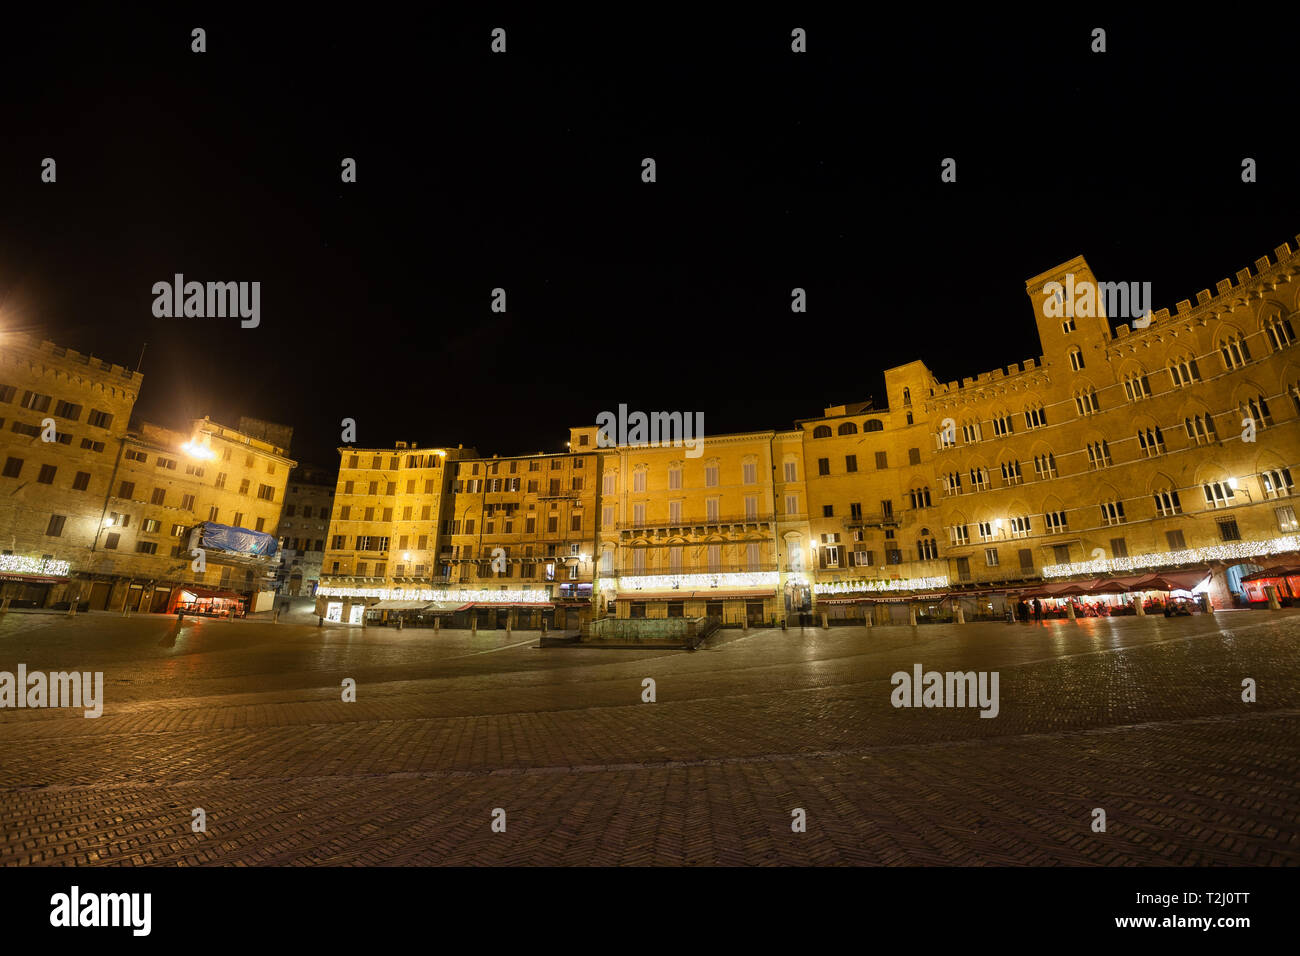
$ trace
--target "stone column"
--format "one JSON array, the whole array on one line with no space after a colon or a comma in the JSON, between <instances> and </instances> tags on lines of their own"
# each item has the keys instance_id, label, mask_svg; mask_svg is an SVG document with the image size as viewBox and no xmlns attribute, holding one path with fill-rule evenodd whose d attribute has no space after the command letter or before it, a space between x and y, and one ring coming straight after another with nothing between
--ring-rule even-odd
<instances>
[{"instance_id":1,"label":"stone column","mask_svg":"<svg viewBox=\"0 0 1300 956\"><path fill-rule=\"evenodd\" d=\"M909 623L912 627L917 625L917 618L916 605L913 603L909 603Z\"/></svg>"},{"instance_id":2,"label":"stone column","mask_svg":"<svg viewBox=\"0 0 1300 956\"><path fill-rule=\"evenodd\" d=\"M1135 614L1138 616L1144 616L1146 615L1141 596L1137 594L1133 599L1132 603L1135 610Z\"/></svg>"},{"instance_id":3,"label":"stone column","mask_svg":"<svg viewBox=\"0 0 1300 956\"><path fill-rule=\"evenodd\" d=\"M1076 615L1073 601L1067 601L1067 618L1070 620L1076 620Z\"/></svg>"},{"instance_id":4,"label":"stone column","mask_svg":"<svg viewBox=\"0 0 1300 956\"><path fill-rule=\"evenodd\" d=\"M1265 589L1268 600L1268 608L1271 610L1279 610L1281 607L1277 594L1277 587L1269 584Z\"/></svg>"}]
</instances>

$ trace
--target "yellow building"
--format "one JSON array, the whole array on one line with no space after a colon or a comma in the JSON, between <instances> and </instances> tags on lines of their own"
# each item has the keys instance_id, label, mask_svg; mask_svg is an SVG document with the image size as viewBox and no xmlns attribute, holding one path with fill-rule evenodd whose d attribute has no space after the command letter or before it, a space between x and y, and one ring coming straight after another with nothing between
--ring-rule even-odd
<instances>
[{"instance_id":1,"label":"yellow building","mask_svg":"<svg viewBox=\"0 0 1300 956\"><path fill-rule=\"evenodd\" d=\"M93 586L82 595L93 607L144 611L209 610L212 606L241 605L244 611L268 610L276 567L275 542L288 475L296 463L287 457L285 449L205 418L195 421L189 431L181 432L146 423L125 435L90 555Z\"/></svg>"},{"instance_id":2,"label":"yellow building","mask_svg":"<svg viewBox=\"0 0 1300 956\"><path fill-rule=\"evenodd\" d=\"M943 537L954 583L959 585L1124 574L1141 570L1196 566L1213 571L1212 596L1228 604L1244 573L1293 558L1300 547L1293 503L1293 469L1300 460L1300 363L1295 344L1300 258L1286 245L1208 291L1155 313L1146 328L1121 325L1114 333L1104 308L1085 307L1064 315L1059 288L1097 282L1085 260L1077 258L1026 282L1042 345L1042 358L937 387L923 398L930 423L955 420L955 436L936 432L935 482L948 485L941 503Z\"/></svg>"},{"instance_id":3,"label":"yellow building","mask_svg":"<svg viewBox=\"0 0 1300 956\"><path fill-rule=\"evenodd\" d=\"M465 459L457 463L453 489L454 503L438 558L448 590L473 596L478 626L539 628L544 620L548 627L573 628L583 613L590 612L597 527L596 499L599 459L592 449L585 454L571 442L572 453Z\"/></svg>"},{"instance_id":4,"label":"yellow building","mask_svg":"<svg viewBox=\"0 0 1300 956\"><path fill-rule=\"evenodd\" d=\"M398 442L393 449L339 447L340 465L317 598L317 614L327 620L362 625L368 607L380 613L421 609L434 601L433 589L445 590L446 581L437 562L442 527L453 514L451 484L457 460L475 456L473 449L421 448L414 443Z\"/></svg>"},{"instance_id":5,"label":"yellow building","mask_svg":"<svg viewBox=\"0 0 1300 956\"><path fill-rule=\"evenodd\" d=\"M827 408L822 417L801 421L804 457L808 468L808 521L812 539L811 559L816 603L831 618L859 619L871 613L879 624L891 620L889 605L914 592L931 590L947 583L947 563L941 552L942 520L934 475L932 428L923 399L937 382L921 362L915 362L885 372L888 407L876 410L870 403Z\"/></svg>"},{"instance_id":6,"label":"yellow building","mask_svg":"<svg viewBox=\"0 0 1300 956\"><path fill-rule=\"evenodd\" d=\"M1101 284L1080 257L1027 281L1042 354L956 382L941 383L920 360L885 371L886 402L836 405L788 430L705 436L690 443L620 439L606 448L596 426L570 429L570 454L483 459L465 452L440 487L441 501L400 495L397 452L340 450L351 462L340 476L340 505L355 493L351 516L337 508L327 560L343 589L333 591L345 620L343 599L360 597L385 611L436 598L440 611L478 604L490 610L484 618L526 626L506 605L553 603L592 591L594 615L627 618L718 616L726 624L774 624L810 613L834 619L904 622L956 614L1001 617L1007 600L1046 583L1182 569L1212 574L1209 592L1220 606L1232 603L1242 576L1265 566L1300 562L1300 531L1291 498L1300 450L1300 365L1295 346L1299 257L1287 245L1169 312L1110 316L1107 305L1132 306L1138 286ZM401 531L399 514L423 513L423 524ZM364 476L357 469L381 470L386 460L391 475Z\"/></svg>"},{"instance_id":7,"label":"yellow building","mask_svg":"<svg viewBox=\"0 0 1300 956\"><path fill-rule=\"evenodd\" d=\"M616 617L719 617L727 624L770 624L785 619L788 606L796 611L810 604L808 585L809 539L801 431L769 431L704 437L697 448L629 443L601 449L600 537L598 613L612 606Z\"/></svg>"},{"instance_id":8,"label":"yellow building","mask_svg":"<svg viewBox=\"0 0 1300 956\"><path fill-rule=\"evenodd\" d=\"M0 332L0 537L5 551L0 556L0 596L17 606L46 606L89 594L94 577L92 552L142 378L138 372L20 333Z\"/></svg>"}]
</instances>

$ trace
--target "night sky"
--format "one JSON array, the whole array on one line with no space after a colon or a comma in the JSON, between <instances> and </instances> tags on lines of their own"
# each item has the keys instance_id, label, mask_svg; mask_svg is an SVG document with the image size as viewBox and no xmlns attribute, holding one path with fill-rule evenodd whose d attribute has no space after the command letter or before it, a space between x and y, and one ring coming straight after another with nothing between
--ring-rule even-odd
<instances>
[{"instance_id":1,"label":"night sky","mask_svg":"<svg viewBox=\"0 0 1300 956\"><path fill-rule=\"evenodd\" d=\"M357 419L359 445L472 444L488 455L562 450L569 425L592 424L603 409L703 410L707 433L781 427L833 404L883 397L883 369L920 358L945 382L1039 355L1024 280L1081 253L1102 280L1152 281L1156 310L1190 298L1300 234L1294 29L1226 14L1172 24L1090 13L1036 14L1027 25L993 14L952 17L918 4L913 18L809 16L802 5L710 20L698 11L635 5L603 17L425 12L366 20L368 6L276 22L267 15L66 12L43 22L5 20L0 71L0 329L20 328L134 368L146 341L138 418L174 425L205 414L234 425L241 414L293 425L295 458L334 466L341 418ZM238 319L154 318L152 285L179 272L196 281L261 281L261 327L241 330ZM807 289L808 315L790 314L790 289ZM958 183L939 183L939 162L957 158ZM1092 27L1108 28L1106 54L1089 52ZM1242 157L1257 158L1259 183L1241 183ZM357 159L358 183L340 183L341 158ZM490 53L490 30L507 29L507 54ZM808 53L790 52L792 28L808 30ZM206 28L208 53L190 52L192 27ZM508 313L489 311L491 289L506 288ZM57 184L40 182L41 159L57 159ZM641 182L642 158L656 159L658 183Z\"/></svg>"}]
</instances>

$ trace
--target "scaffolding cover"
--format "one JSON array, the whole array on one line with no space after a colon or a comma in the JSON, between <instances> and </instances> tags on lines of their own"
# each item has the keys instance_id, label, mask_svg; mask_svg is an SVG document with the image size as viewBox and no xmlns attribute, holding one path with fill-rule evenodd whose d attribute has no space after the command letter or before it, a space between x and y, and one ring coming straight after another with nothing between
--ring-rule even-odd
<instances>
[{"instance_id":1,"label":"scaffolding cover","mask_svg":"<svg viewBox=\"0 0 1300 956\"><path fill-rule=\"evenodd\" d=\"M234 553L264 556L274 555L278 548L278 542L274 537L266 533L204 521L199 527L200 533L199 537L200 547Z\"/></svg>"}]
</instances>

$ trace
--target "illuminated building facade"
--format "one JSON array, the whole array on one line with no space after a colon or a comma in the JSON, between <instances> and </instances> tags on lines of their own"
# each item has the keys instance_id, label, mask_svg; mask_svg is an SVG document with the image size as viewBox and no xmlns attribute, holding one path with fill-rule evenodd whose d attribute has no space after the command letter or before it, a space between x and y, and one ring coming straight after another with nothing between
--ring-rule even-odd
<instances>
[{"instance_id":1,"label":"illuminated building facade","mask_svg":"<svg viewBox=\"0 0 1300 956\"><path fill-rule=\"evenodd\" d=\"M142 380L141 374L98 358L7 330L0 338L0 532L0 594L15 604L40 607L74 599L88 587L91 553Z\"/></svg>"},{"instance_id":2,"label":"illuminated building facade","mask_svg":"<svg viewBox=\"0 0 1300 956\"><path fill-rule=\"evenodd\" d=\"M170 611L182 597L182 588L225 589L247 606L266 585L267 557L209 547L203 572L194 570L189 550L196 527L219 521L274 535L291 461L281 448L203 418L183 433L145 423L136 429L129 424L143 378L141 374L72 350L10 332L0 342L0 538L6 546L0 558L0 583L11 604L42 607L74 602L94 610Z\"/></svg>"},{"instance_id":3,"label":"illuminated building facade","mask_svg":"<svg viewBox=\"0 0 1300 956\"><path fill-rule=\"evenodd\" d=\"M596 501L600 460L593 447L582 448L571 441L571 453L465 459L456 463L453 510L444 523L438 558L443 581L452 589L488 591L488 596L473 608L481 626L540 627L542 621L561 628L574 625L578 615L590 611L597 526ZM538 599L490 598L490 592L544 592L545 600Z\"/></svg>"},{"instance_id":4,"label":"illuminated building facade","mask_svg":"<svg viewBox=\"0 0 1300 956\"><path fill-rule=\"evenodd\" d=\"M1300 456L1300 356L1295 345L1300 259L1286 244L1229 280L1154 315L1146 327L1113 326L1100 307L1064 314L1054 285L1097 281L1080 257L1027 281L1043 352L1040 358L955 383L935 384L922 400L931 426L943 550L953 585L970 587L1013 579L1056 580L1197 565L1214 571L1210 592L1220 604L1230 604L1241 577L1300 549L1292 494ZM955 426L945 437L941 424L946 418Z\"/></svg>"},{"instance_id":5,"label":"illuminated building facade","mask_svg":"<svg viewBox=\"0 0 1300 956\"><path fill-rule=\"evenodd\" d=\"M444 590L447 582L438 563L441 527L453 514L451 483L458 460L477 456L473 448L421 448L413 443L399 442L392 448L339 448L340 464L317 597L317 614L333 622L361 624L367 609L402 611L431 603L433 589Z\"/></svg>"},{"instance_id":6,"label":"illuminated building facade","mask_svg":"<svg viewBox=\"0 0 1300 956\"><path fill-rule=\"evenodd\" d=\"M296 462L287 457L285 449L205 418L195 421L189 431L181 432L146 423L126 434L97 535L91 545L92 588L83 594L93 609L127 609L149 612L169 611L215 593L249 611L267 609L277 563L274 548L287 480ZM200 531L203 527L238 529L229 534L205 538ZM201 548L203 560L197 564L193 549Z\"/></svg>"},{"instance_id":7,"label":"illuminated building facade","mask_svg":"<svg viewBox=\"0 0 1300 956\"><path fill-rule=\"evenodd\" d=\"M771 624L811 606L809 534L806 508L807 488L800 430L706 436L698 447L623 445L601 450L599 589L597 610L619 617L717 616L726 624ZM596 429L574 429L578 441L586 433L594 445Z\"/></svg>"},{"instance_id":8,"label":"illuminated building facade","mask_svg":"<svg viewBox=\"0 0 1300 956\"><path fill-rule=\"evenodd\" d=\"M625 617L717 616L728 624L769 624L821 612L834 619L904 622L937 612L1001 616L1006 601L1044 583L1202 568L1212 574L1208 590L1219 607L1237 603L1241 577L1299 556L1300 528L1291 498L1300 461L1300 363L1296 350L1299 257L1286 246L1171 310L1113 319L1105 306L1122 301L1079 257L1027 281L1041 355L956 382L941 383L921 360L885 371L886 402L836 405L788 430L705 436L698 445L629 443L598 448L596 427L571 428L568 454L484 459L467 452L443 485L441 506L405 499L372 508L429 514L398 548L386 518L370 531L388 549L380 564L338 549L354 598L401 601L401 588L415 586L413 601L456 600L509 590L494 603L556 601L557 585L590 584L592 614ZM353 461L381 453L340 450ZM343 523L330 539L350 540ZM1077 290L1099 289L1092 303Z\"/></svg>"}]
</instances>

